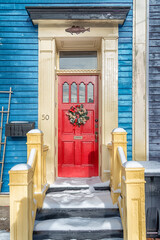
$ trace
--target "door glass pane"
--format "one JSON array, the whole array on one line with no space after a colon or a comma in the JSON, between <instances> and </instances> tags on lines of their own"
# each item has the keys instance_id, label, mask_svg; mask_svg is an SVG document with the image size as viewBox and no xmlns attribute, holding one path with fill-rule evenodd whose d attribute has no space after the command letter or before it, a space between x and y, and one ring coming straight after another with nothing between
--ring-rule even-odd
<instances>
[{"instance_id":1,"label":"door glass pane","mask_svg":"<svg viewBox=\"0 0 160 240\"><path fill-rule=\"evenodd\" d=\"M97 52L95 51L60 51L60 61L59 63L60 69L97 69Z\"/></svg>"},{"instance_id":2,"label":"door glass pane","mask_svg":"<svg viewBox=\"0 0 160 240\"><path fill-rule=\"evenodd\" d=\"M69 87L68 83L64 83L63 86L63 103L69 103Z\"/></svg>"},{"instance_id":3,"label":"door glass pane","mask_svg":"<svg viewBox=\"0 0 160 240\"><path fill-rule=\"evenodd\" d=\"M77 103L77 87L76 83L72 83L71 88L71 103Z\"/></svg>"},{"instance_id":4,"label":"door glass pane","mask_svg":"<svg viewBox=\"0 0 160 240\"><path fill-rule=\"evenodd\" d=\"M79 103L85 103L85 87L84 83L81 83L79 86Z\"/></svg>"},{"instance_id":5,"label":"door glass pane","mask_svg":"<svg viewBox=\"0 0 160 240\"><path fill-rule=\"evenodd\" d=\"M87 102L89 103L93 103L93 84L91 83L90 82L87 86Z\"/></svg>"}]
</instances>

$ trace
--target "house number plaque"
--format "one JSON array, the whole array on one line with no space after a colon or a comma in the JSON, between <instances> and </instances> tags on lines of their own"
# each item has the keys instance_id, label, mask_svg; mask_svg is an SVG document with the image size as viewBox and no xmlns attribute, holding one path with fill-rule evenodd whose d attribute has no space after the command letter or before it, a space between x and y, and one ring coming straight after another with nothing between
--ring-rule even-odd
<instances>
[{"instance_id":1,"label":"house number plaque","mask_svg":"<svg viewBox=\"0 0 160 240\"><path fill-rule=\"evenodd\" d=\"M74 136L74 139L79 139L79 140L84 138L82 137L84 136Z\"/></svg>"},{"instance_id":2,"label":"house number plaque","mask_svg":"<svg viewBox=\"0 0 160 240\"><path fill-rule=\"evenodd\" d=\"M42 120L49 120L49 115L43 114L42 115Z\"/></svg>"}]
</instances>

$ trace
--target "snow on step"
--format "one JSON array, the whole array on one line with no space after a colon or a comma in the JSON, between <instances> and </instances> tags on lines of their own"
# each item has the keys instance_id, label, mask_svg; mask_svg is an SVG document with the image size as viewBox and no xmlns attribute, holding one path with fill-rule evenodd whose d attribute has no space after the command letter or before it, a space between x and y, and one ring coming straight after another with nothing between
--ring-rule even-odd
<instances>
[{"instance_id":1,"label":"snow on step","mask_svg":"<svg viewBox=\"0 0 160 240\"><path fill-rule=\"evenodd\" d=\"M0 240L10 240L10 233L5 231L6 230L0 230Z\"/></svg>"},{"instance_id":2,"label":"snow on step","mask_svg":"<svg viewBox=\"0 0 160 240\"><path fill-rule=\"evenodd\" d=\"M71 218L52 219L43 221L37 221L35 222L34 231L91 231L110 230L122 230L122 226L120 217L104 218L85 218L77 217L73 217Z\"/></svg>"},{"instance_id":3,"label":"snow on step","mask_svg":"<svg viewBox=\"0 0 160 240\"><path fill-rule=\"evenodd\" d=\"M52 183L50 186L51 188L54 187L54 188L59 187L87 187L91 186L100 187L108 187L110 182L109 181L102 183L100 179L100 177L83 178L67 178L57 177L57 178L53 185Z\"/></svg>"},{"instance_id":4,"label":"snow on step","mask_svg":"<svg viewBox=\"0 0 160 240\"><path fill-rule=\"evenodd\" d=\"M82 189L78 191L72 191L74 190L59 192L52 192L47 194L44 201L43 205L43 209L60 208L118 208L117 204L113 205L109 191L94 191L96 190L89 188L91 189Z\"/></svg>"}]
</instances>

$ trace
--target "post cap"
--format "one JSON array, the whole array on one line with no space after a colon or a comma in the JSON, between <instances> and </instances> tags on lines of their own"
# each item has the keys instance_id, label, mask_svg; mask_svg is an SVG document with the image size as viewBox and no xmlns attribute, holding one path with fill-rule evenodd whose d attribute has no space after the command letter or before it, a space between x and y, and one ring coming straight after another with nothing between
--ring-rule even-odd
<instances>
[{"instance_id":1,"label":"post cap","mask_svg":"<svg viewBox=\"0 0 160 240\"><path fill-rule=\"evenodd\" d=\"M122 128L116 128L112 130L112 133L120 133L125 132L126 134L126 131Z\"/></svg>"},{"instance_id":2,"label":"post cap","mask_svg":"<svg viewBox=\"0 0 160 240\"><path fill-rule=\"evenodd\" d=\"M28 134L43 133L42 132L42 131L38 129L33 129L29 131Z\"/></svg>"}]
</instances>

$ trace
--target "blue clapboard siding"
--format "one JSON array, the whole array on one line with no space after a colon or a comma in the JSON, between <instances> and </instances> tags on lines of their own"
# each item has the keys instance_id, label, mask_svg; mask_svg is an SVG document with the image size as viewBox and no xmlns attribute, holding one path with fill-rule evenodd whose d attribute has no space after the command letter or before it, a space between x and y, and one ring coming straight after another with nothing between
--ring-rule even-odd
<instances>
[{"instance_id":1,"label":"blue clapboard siding","mask_svg":"<svg viewBox=\"0 0 160 240\"><path fill-rule=\"evenodd\" d=\"M133 14L132 10L132 6L131 4L131 9L127 18L124 24L124 25L119 27L119 55L118 59L119 63L119 77L118 81L119 91L119 104L118 102L119 110L119 116L118 114L119 122L119 127L125 128L124 129L128 132L127 136L128 146L127 148L128 160L132 160L132 18Z\"/></svg>"},{"instance_id":2,"label":"blue clapboard siding","mask_svg":"<svg viewBox=\"0 0 160 240\"><path fill-rule=\"evenodd\" d=\"M160 47L160 2L159 0L150 0L149 4L149 160L155 160L160 161L160 55L159 51Z\"/></svg>"},{"instance_id":3,"label":"blue clapboard siding","mask_svg":"<svg viewBox=\"0 0 160 240\"><path fill-rule=\"evenodd\" d=\"M35 121L37 128L38 114L38 28L32 25L24 6L96 6L100 4L103 6L132 6L124 26L119 27L119 127L122 127L126 129L128 133L128 159L132 160L132 24L132 16L133 12L132 5L132 0L77 0L4 0L6 1L0 0L0 90L7 90L12 86L13 92L11 103L10 121L22 120ZM7 142L2 191L5 192L9 191L8 182L9 184L9 179L8 172L13 165L20 163L24 163L27 161L26 150L26 138L8 138ZM2 105L7 109L8 98L3 95L0 98L0 108Z\"/></svg>"}]
</instances>

